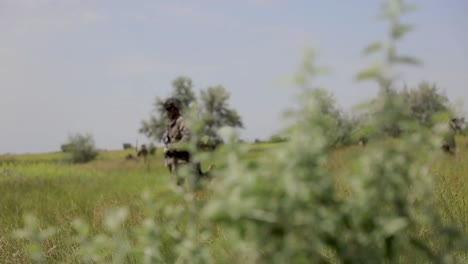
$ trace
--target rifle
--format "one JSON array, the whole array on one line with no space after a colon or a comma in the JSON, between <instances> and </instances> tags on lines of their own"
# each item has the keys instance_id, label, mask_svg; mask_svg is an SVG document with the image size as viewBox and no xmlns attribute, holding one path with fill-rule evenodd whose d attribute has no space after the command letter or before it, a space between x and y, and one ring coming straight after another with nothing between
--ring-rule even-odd
<instances>
[{"instance_id":1,"label":"rifle","mask_svg":"<svg viewBox=\"0 0 468 264\"><path fill-rule=\"evenodd\" d=\"M170 149L170 139L168 135L167 130L163 135L162 141L164 144L164 154L165 158L174 158L188 162L191 162L191 156L189 151L183 150ZM201 163L197 162L193 164L196 172L198 173L199 177L210 178L211 178L211 174L212 168L215 166L211 165L210 165L207 171L203 172L201 169Z\"/></svg>"},{"instance_id":2,"label":"rifle","mask_svg":"<svg viewBox=\"0 0 468 264\"><path fill-rule=\"evenodd\" d=\"M174 158L182 160L188 162L190 162L190 154L189 152L185 150L181 150L171 149L169 145L171 143L167 131L163 134L162 142L164 143L164 154L165 158Z\"/></svg>"}]
</instances>

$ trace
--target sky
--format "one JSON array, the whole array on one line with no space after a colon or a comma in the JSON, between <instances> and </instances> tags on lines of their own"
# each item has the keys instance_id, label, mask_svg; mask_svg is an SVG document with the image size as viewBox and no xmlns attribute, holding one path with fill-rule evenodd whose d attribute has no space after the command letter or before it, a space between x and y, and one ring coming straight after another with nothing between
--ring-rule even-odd
<instances>
[{"instance_id":1,"label":"sky","mask_svg":"<svg viewBox=\"0 0 468 264\"><path fill-rule=\"evenodd\" d=\"M306 49L311 48L318 51L318 64L331 70L329 74L318 79L316 83L334 94L339 105L346 109L375 95L378 88L372 82L355 82L354 77L359 70L372 63L372 59L363 57L362 50L366 45L376 40L385 40L387 25L376 18L381 1L371 0L344 1L340 0L183 0L0 0L0 153L34 153L58 151L72 133L91 133L99 149L120 149L124 142L151 142L143 135L138 133L141 121L149 117L156 97L167 97L170 93L172 80L179 76L188 76L194 81L195 91L216 85L222 85L231 93L230 104L242 116L245 127L241 132L241 137L248 140L267 138L282 128L285 123L282 113L294 105L294 96L298 91L290 80L298 71ZM415 0L408 2L418 4L417 11L403 17L401 21L414 24L415 30L404 39L398 47L399 52L417 57L424 62L422 67L402 68L402 81L411 87L424 80L437 84L451 100L458 102L468 100L468 0Z\"/></svg>"}]
</instances>

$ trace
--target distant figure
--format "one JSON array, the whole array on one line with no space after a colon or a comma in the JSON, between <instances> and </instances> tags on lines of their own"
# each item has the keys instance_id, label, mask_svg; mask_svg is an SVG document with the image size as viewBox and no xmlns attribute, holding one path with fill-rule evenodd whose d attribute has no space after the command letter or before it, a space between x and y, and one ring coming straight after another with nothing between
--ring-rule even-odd
<instances>
[{"instance_id":1,"label":"distant figure","mask_svg":"<svg viewBox=\"0 0 468 264\"><path fill-rule=\"evenodd\" d=\"M449 122L449 128L445 136L444 137L442 148L445 152L451 155L455 155L456 153L456 141L455 137L457 132L461 130L461 126L460 121L462 121L457 118L452 118Z\"/></svg>"},{"instance_id":2,"label":"distant figure","mask_svg":"<svg viewBox=\"0 0 468 264\"><path fill-rule=\"evenodd\" d=\"M183 164L190 164L196 177L195 180L195 186L197 186L201 177L209 177L209 170L207 173L203 173L201 169L200 163L197 162L193 163L192 161L190 152L186 150L182 144L186 144L190 142L191 133L184 120L180 112L181 104L179 100L175 98L170 98L163 104L167 114L168 122L166 131L163 137L163 141L165 145L164 155L165 157L165 164L176 180L177 185L182 185L183 181L178 173L178 168Z\"/></svg>"},{"instance_id":3,"label":"distant figure","mask_svg":"<svg viewBox=\"0 0 468 264\"><path fill-rule=\"evenodd\" d=\"M146 147L147 146L143 144L137 154L138 158L139 157L143 156L141 157L146 158L147 154L148 156L148 151Z\"/></svg>"}]
</instances>

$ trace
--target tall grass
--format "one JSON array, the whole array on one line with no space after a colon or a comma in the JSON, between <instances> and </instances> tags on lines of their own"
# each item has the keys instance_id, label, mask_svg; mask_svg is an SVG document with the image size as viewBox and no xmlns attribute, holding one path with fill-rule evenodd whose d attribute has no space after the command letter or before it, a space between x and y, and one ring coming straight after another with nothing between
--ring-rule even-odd
<instances>
[{"instance_id":1,"label":"tall grass","mask_svg":"<svg viewBox=\"0 0 468 264\"><path fill-rule=\"evenodd\" d=\"M132 217L128 223L133 224L141 220L141 203L140 194L146 189L156 192L168 192L167 186L170 179L166 173L159 158L146 161L125 161L121 151L102 155L102 159L86 165L74 165L63 163L56 163L54 159L49 162L24 162L4 163L0 167L0 263L25 263L24 243L12 238L11 234L14 230L22 227L23 216L28 213L38 216L40 226L52 225L58 227L59 231L53 238L47 241L45 247L52 260L66 259L72 249L71 245L66 244L70 240L72 220L78 217L91 224L92 229L99 229L106 210L120 206L129 205L132 212ZM20 156L14 158L19 161L30 160L47 160L50 155Z\"/></svg>"},{"instance_id":2,"label":"tall grass","mask_svg":"<svg viewBox=\"0 0 468 264\"><path fill-rule=\"evenodd\" d=\"M72 238L76 235L72 225L74 219L79 218L90 225L92 235L106 232L103 226L103 219L109 210L124 206L129 207L129 215L124 226L125 231L140 225L145 215L145 206L140 194L145 190L150 190L161 204L171 201L167 205L184 203L184 199L176 195L171 188L172 179L163 166L162 156L159 154L147 161L124 161L126 151L113 151L100 154L100 160L84 165L58 164L54 162L4 164L0 166L0 202L1 209L0 220L0 263L27 263L26 241L18 240L12 236L13 231L23 226L23 217L27 212L37 216L40 227L55 226L58 232L42 243L47 262L80 263L76 257L78 249ZM455 157L443 156L430 166L431 173L434 177L438 205L443 208L444 218L448 223L455 222L468 232L468 166L465 162L468 158L468 138L459 138L459 154ZM395 141L373 143L367 147L353 146L339 149L333 152L332 157L327 165L330 171L342 172L343 177L349 177L347 172L355 157L386 144L395 144ZM236 257L223 244L226 231L219 230L206 244L219 259L237 263ZM252 145L243 160L244 164L255 164L258 160L284 147L284 144ZM336 183L338 192L346 198L350 195L346 179L339 177ZM175 259L172 252L170 239L162 245L164 258L169 261ZM205 190L197 193L198 200L210 199L211 194ZM162 227L169 224L161 214L155 218ZM221 157L215 163L222 168L226 157ZM136 258L128 258L127 263L140 263ZM21 160L26 157L19 155L16 159ZM432 230L420 230L424 234Z\"/></svg>"}]
</instances>

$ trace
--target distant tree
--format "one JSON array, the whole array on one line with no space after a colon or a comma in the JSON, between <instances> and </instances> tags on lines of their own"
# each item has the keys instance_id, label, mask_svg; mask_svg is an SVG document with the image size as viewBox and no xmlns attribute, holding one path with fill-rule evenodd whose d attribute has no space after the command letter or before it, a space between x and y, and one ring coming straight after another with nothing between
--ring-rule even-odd
<instances>
[{"instance_id":1,"label":"distant tree","mask_svg":"<svg viewBox=\"0 0 468 264\"><path fill-rule=\"evenodd\" d=\"M432 84L432 85L426 82L422 82L417 88L413 89L403 89L402 96L407 105L408 105L411 117L415 120L421 125L427 127L431 127L433 124L433 119L434 115L441 113L450 112L449 100L446 96L441 93L436 85Z\"/></svg>"},{"instance_id":2,"label":"distant tree","mask_svg":"<svg viewBox=\"0 0 468 264\"><path fill-rule=\"evenodd\" d=\"M172 82L173 90L171 97L174 97L180 100L183 109L188 109L191 104L195 102L196 102L196 97L194 92L193 91L193 83L191 79L187 77L178 77Z\"/></svg>"},{"instance_id":3,"label":"distant tree","mask_svg":"<svg viewBox=\"0 0 468 264\"><path fill-rule=\"evenodd\" d=\"M125 150L134 148L132 147L134 146L130 143L123 143L123 149Z\"/></svg>"},{"instance_id":4,"label":"distant tree","mask_svg":"<svg viewBox=\"0 0 468 264\"><path fill-rule=\"evenodd\" d=\"M93 137L89 134L85 134L85 135L77 133L69 136L68 142L62 145L61 148L65 152L70 154L70 158L72 162L77 163L85 163L93 160L97 157L98 153L96 149L95 144Z\"/></svg>"},{"instance_id":5,"label":"distant tree","mask_svg":"<svg viewBox=\"0 0 468 264\"><path fill-rule=\"evenodd\" d=\"M71 150L72 146L70 143L65 143L67 144L62 144L61 147L61 151L64 152L69 152Z\"/></svg>"},{"instance_id":6,"label":"distant tree","mask_svg":"<svg viewBox=\"0 0 468 264\"><path fill-rule=\"evenodd\" d=\"M273 135L269 138L268 142L273 143L277 143L286 142L288 139L286 137L276 134L274 135Z\"/></svg>"},{"instance_id":7,"label":"distant tree","mask_svg":"<svg viewBox=\"0 0 468 264\"><path fill-rule=\"evenodd\" d=\"M201 91L200 98L201 96L202 110L202 116L204 128L204 134L208 136L213 141L217 142L221 140L217 133L220 128L225 126L242 128L243 126L242 120L237 111L229 106L228 101L231 95L221 86L214 86Z\"/></svg>"},{"instance_id":8,"label":"distant tree","mask_svg":"<svg viewBox=\"0 0 468 264\"><path fill-rule=\"evenodd\" d=\"M154 143L151 143L149 146L149 154L151 155L155 155L156 153L157 148L156 147Z\"/></svg>"},{"instance_id":9,"label":"distant tree","mask_svg":"<svg viewBox=\"0 0 468 264\"><path fill-rule=\"evenodd\" d=\"M140 127L139 132L144 134L148 137L159 141L162 137L166 128L166 120L165 111L163 105L165 100L161 98L157 97L153 105L154 106L153 115L150 116L149 120L143 120ZM193 91L193 84L190 78L181 76L175 79L172 83L172 92L170 97L175 97L181 101L182 111L185 111L190 105L196 101L195 95Z\"/></svg>"},{"instance_id":10,"label":"distant tree","mask_svg":"<svg viewBox=\"0 0 468 264\"><path fill-rule=\"evenodd\" d=\"M354 136L371 138L391 136L389 137L400 137L403 133L414 132L414 129L422 129L431 128L435 123L446 122L453 116L448 98L440 92L436 85L432 85L426 82L423 82L415 88L409 90L406 86L403 90L392 89L394 88L381 89L376 97L367 105L368 112L364 115L360 117L359 126Z\"/></svg>"},{"instance_id":11,"label":"distant tree","mask_svg":"<svg viewBox=\"0 0 468 264\"><path fill-rule=\"evenodd\" d=\"M157 112L155 111L154 115L150 116L149 120L144 120L141 122L141 126L139 130L139 132L145 135L149 138L157 140L160 140L162 137L166 128L166 123L165 118L163 112ZM156 98L157 102L158 102L159 98Z\"/></svg>"},{"instance_id":12,"label":"distant tree","mask_svg":"<svg viewBox=\"0 0 468 264\"><path fill-rule=\"evenodd\" d=\"M254 144L260 144L264 142L265 141L263 141L260 139L256 138L254 141Z\"/></svg>"},{"instance_id":13,"label":"distant tree","mask_svg":"<svg viewBox=\"0 0 468 264\"><path fill-rule=\"evenodd\" d=\"M327 140L332 148L350 144L352 140L352 134L355 129L355 124L350 116L349 116L338 107L333 94L323 89L315 88L309 90L305 96L301 99L308 100L313 97L316 103L313 107L321 117L319 120L322 124L320 124L326 131ZM301 113L293 113L293 115L300 115ZM286 130L292 130L290 128Z\"/></svg>"}]
</instances>

